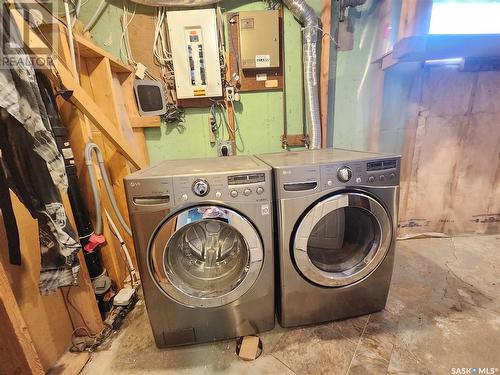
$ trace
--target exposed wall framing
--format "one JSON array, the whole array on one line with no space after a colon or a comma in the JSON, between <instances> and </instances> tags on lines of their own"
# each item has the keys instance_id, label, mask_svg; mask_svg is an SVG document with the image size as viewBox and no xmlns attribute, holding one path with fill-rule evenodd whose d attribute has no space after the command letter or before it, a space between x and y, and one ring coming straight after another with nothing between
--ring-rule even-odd
<instances>
[{"instance_id":1,"label":"exposed wall framing","mask_svg":"<svg viewBox=\"0 0 500 375\"><path fill-rule=\"evenodd\" d=\"M99 332L103 326L82 252L78 255L82 267L77 287L63 288L51 296L41 297L38 293L39 255L37 251L39 244L36 222L18 200L13 196L14 211L20 225L23 262L21 267L8 265L5 254L0 256L0 333L2 340L0 351L0 372L33 374L43 373L53 366L69 345L72 332L76 327L87 326L91 334ZM57 97L63 121L69 132L70 143L74 152L81 185L89 209L93 208L86 172L83 161L83 149L87 141L97 142L102 148L119 207L124 217L128 220L122 178L131 171L147 165L147 154L142 129L133 127L139 117L133 91L134 74L132 69L83 38L75 36L80 64L80 84L68 70L70 56L64 25L57 24L57 35L59 47L54 60L54 65L65 88L74 91L69 103ZM108 230L107 242L102 252L106 269L120 288L128 273L120 253L120 246ZM41 28L38 33L32 30L17 11L13 9L12 14L14 20L23 31L22 35L28 49L47 48L44 33L50 30ZM74 223L66 194L62 194L69 220ZM134 261L135 256L131 239L124 235ZM0 230L0 247L6 247L6 235ZM111 213L107 199L103 199L103 204ZM61 366L66 368L68 360L63 360ZM83 359L78 359L79 364L84 363Z\"/></svg>"}]
</instances>

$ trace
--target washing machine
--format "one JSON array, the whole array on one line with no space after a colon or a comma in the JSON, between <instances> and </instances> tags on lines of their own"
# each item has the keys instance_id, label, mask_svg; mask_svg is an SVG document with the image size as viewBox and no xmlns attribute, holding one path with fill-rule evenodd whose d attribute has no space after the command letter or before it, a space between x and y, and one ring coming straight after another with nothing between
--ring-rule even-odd
<instances>
[{"instance_id":1,"label":"washing machine","mask_svg":"<svg viewBox=\"0 0 500 375\"><path fill-rule=\"evenodd\" d=\"M277 287L278 315L281 325L287 327L305 325L347 318L375 312L385 307L393 269L398 206L400 157L396 155L388 155L336 149L315 150L258 155L260 159L273 167L274 172L277 225L277 260L279 276L279 288Z\"/></svg>"},{"instance_id":2,"label":"washing machine","mask_svg":"<svg viewBox=\"0 0 500 375\"><path fill-rule=\"evenodd\" d=\"M252 334L273 329L275 316L273 248L273 216L271 168L256 158L248 156L166 161L156 166L136 172L125 178L125 182L130 218L147 311L157 346L166 347L207 342Z\"/></svg>"}]
</instances>

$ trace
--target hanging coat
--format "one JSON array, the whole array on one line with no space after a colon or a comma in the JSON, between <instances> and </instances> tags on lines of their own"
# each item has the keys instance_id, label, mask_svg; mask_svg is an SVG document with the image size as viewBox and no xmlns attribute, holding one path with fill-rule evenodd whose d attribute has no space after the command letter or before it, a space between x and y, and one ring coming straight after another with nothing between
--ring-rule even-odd
<instances>
[{"instance_id":1,"label":"hanging coat","mask_svg":"<svg viewBox=\"0 0 500 375\"><path fill-rule=\"evenodd\" d=\"M67 218L60 191L67 189L67 180L62 156L59 151L49 127L49 120L40 93L33 68L28 57L22 48L22 40L15 24L10 21L10 14L7 6L3 4L1 25L2 48L0 52L0 61L12 61L11 65L0 67L0 125L1 177L0 200L5 203L1 205L8 235L10 259L12 263L20 264L19 243L13 230L15 224L10 207L10 199L7 186L15 193L34 218L38 219L41 256L41 269L39 287L41 294L50 294L62 286L76 285L79 268L77 253L81 249L78 239ZM34 249L23 249L23 251L34 251Z\"/></svg>"}]
</instances>

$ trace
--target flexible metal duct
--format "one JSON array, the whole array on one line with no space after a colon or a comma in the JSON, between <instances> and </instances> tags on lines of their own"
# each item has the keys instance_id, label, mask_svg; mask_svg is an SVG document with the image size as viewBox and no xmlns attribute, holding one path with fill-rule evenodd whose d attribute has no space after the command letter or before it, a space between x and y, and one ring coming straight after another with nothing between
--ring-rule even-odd
<instances>
[{"instance_id":1,"label":"flexible metal duct","mask_svg":"<svg viewBox=\"0 0 500 375\"><path fill-rule=\"evenodd\" d=\"M133 2L148 6L165 7L197 7L209 5L217 3L222 0L132 0Z\"/></svg>"},{"instance_id":2,"label":"flexible metal duct","mask_svg":"<svg viewBox=\"0 0 500 375\"><path fill-rule=\"evenodd\" d=\"M318 76L317 66L318 42L318 33L320 21L314 10L307 4L305 0L283 0L284 3L291 11L303 26L303 60L305 95L306 118L307 130L309 137L309 148L313 149L317 149L321 148L321 125L319 101Z\"/></svg>"}]
</instances>

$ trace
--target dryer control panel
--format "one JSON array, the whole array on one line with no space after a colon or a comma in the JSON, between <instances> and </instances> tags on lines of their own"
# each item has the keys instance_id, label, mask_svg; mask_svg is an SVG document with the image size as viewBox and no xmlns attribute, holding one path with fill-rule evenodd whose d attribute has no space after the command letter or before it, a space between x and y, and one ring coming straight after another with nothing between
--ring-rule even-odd
<instances>
[{"instance_id":1,"label":"dryer control panel","mask_svg":"<svg viewBox=\"0 0 500 375\"><path fill-rule=\"evenodd\" d=\"M395 186L399 185L399 165L400 159L395 158L385 159L369 161L360 161L338 164L320 165L321 181L323 189L327 189L336 186L381 186Z\"/></svg>"},{"instance_id":2,"label":"dryer control panel","mask_svg":"<svg viewBox=\"0 0 500 375\"><path fill-rule=\"evenodd\" d=\"M292 166L275 170L276 184L279 188L278 195L280 199L314 194L321 191L344 188L345 187L390 187L399 185L400 172L400 158L385 158L374 160L360 160L341 162L323 163L315 165L299 166Z\"/></svg>"}]
</instances>

